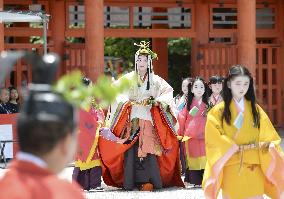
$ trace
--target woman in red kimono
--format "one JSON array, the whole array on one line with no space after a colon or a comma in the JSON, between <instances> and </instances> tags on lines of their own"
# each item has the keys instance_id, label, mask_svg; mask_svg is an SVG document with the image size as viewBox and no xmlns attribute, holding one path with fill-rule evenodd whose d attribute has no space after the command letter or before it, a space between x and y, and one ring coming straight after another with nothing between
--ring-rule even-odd
<instances>
[{"instance_id":1,"label":"woman in red kimono","mask_svg":"<svg viewBox=\"0 0 284 199\"><path fill-rule=\"evenodd\" d=\"M104 182L111 186L122 187L127 190L132 190L136 188L150 191L154 189L159 189L163 187L176 186L184 186L181 180L179 160L179 147L174 128L175 123L173 94L173 90L169 84L162 78L154 74L153 70L152 61L157 55L149 49L149 43L141 42L140 48L135 55L135 71L126 74L113 84L118 84L125 78L132 80L137 80L135 84L129 90L118 97L116 103L113 104L107 117L110 129L114 135L120 138L127 138L126 144L118 144L103 137L99 138L99 148L101 155Z\"/></svg>"},{"instance_id":2,"label":"woman in red kimono","mask_svg":"<svg viewBox=\"0 0 284 199\"><path fill-rule=\"evenodd\" d=\"M92 102L89 111L81 110L79 116L79 131L78 148L77 153L75 159L75 166L73 172L72 179L80 184L84 190L94 189L98 190L102 189L101 186L101 178L102 174L101 167L101 163L98 148L98 144L99 132L100 128L104 121L104 113L102 109L96 108L94 103ZM91 82L88 78L84 77L82 80L85 86L90 86Z\"/></svg>"},{"instance_id":3,"label":"woman in red kimono","mask_svg":"<svg viewBox=\"0 0 284 199\"><path fill-rule=\"evenodd\" d=\"M179 125L178 134L180 135L185 147L186 165L185 177L184 181L188 183L193 184L196 186L201 186L206 160L205 148L204 133L205 128L206 118L208 103L208 98L207 94L208 90L207 86L203 79L198 77L189 85L188 94L188 98L186 106L183 109L178 115L178 121Z\"/></svg>"}]
</instances>

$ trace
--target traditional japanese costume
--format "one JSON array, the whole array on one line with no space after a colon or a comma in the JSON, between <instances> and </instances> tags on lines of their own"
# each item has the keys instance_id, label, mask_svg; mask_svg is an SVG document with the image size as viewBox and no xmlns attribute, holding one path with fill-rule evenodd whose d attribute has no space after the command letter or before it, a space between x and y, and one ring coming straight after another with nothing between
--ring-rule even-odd
<instances>
[{"instance_id":1,"label":"traditional japanese costume","mask_svg":"<svg viewBox=\"0 0 284 199\"><path fill-rule=\"evenodd\" d=\"M212 107L223 101L223 99L220 93L218 96L214 96L212 93L211 96L209 98L209 103L210 107Z\"/></svg>"},{"instance_id":2,"label":"traditional japanese costume","mask_svg":"<svg viewBox=\"0 0 284 199\"><path fill-rule=\"evenodd\" d=\"M204 170L206 162L205 147L204 135L206 119L206 115L207 109L206 104L202 100L198 101L194 99L193 100L189 111L186 105L178 116L179 127L178 132L179 136L182 136L182 141L184 142L184 146L186 161L186 166L185 181L197 185L201 185Z\"/></svg>"},{"instance_id":3,"label":"traditional japanese costume","mask_svg":"<svg viewBox=\"0 0 284 199\"><path fill-rule=\"evenodd\" d=\"M216 199L221 188L222 190L223 198L234 199L261 198L265 194L274 199L280 199L284 198L284 156L280 144L281 140L274 128L268 117L261 107L257 105L257 109L260 115L260 126L259 128L254 124L250 100L243 99L239 104L232 99L230 106L231 116L231 126L221 119L224 108L224 101L212 108L207 116L207 120L205 134L207 162L204 177L203 185L205 197L209 199Z\"/></svg>"},{"instance_id":4,"label":"traditional japanese costume","mask_svg":"<svg viewBox=\"0 0 284 199\"><path fill-rule=\"evenodd\" d=\"M101 186L101 178L102 174L101 167L100 155L99 154L98 147L99 131L104 121L104 115L103 110L97 109L93 106L91 106L89 111L81 110L79 114L79 128L78 145L78 149L75 158L75 167L73 173L72 178L80 184L84 190L88 190L97 188Z\"/></svg>"},{"instance_id":5,"label":"traditional japanese costume","mask_svg":"<svg viewBox=\"0 0 284 199\"><path fill-rule=\"evenodd\" d=\"M120 138L128 138L127 144L118 144L110 139L101 136L99 140L99 148L101 155L104 182L108 185L118 187L123 187L128 190L131 190L137 186L147 183L153 184L154 188L159 188L173 186L183 186L180 174L179 155L179 147L174 128L175 120L174 111L173 90L169 84L160 77L154 74L152 68L152 60L153 56L146 43L142 43L135 56L137 61L139 54L148 54L148 70L146 79L144 81L140 79L136 66L136 70L127 74L123 77L131 80L138 79L137 83L127 92L119 96L114 104L112 105L107 117L110 129L114 135ZM113 84L120 83L120 79ZM156 106L151 103L157 103Z\"/></svg>"}]
</instances>

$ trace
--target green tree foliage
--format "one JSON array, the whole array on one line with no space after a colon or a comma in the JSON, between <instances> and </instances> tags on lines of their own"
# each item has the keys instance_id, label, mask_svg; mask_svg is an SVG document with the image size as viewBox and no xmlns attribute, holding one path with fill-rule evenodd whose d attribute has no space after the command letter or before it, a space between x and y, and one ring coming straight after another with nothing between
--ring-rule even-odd
<instances>
[{"instance_id":1,"label":"green tree foliage","mask_svg":"<svg viewBox=\"0 0 284 199\"><path fill-rule=\"evenodd\" d=\"M133 70L134 62L134 55L137 50L138 50L137 46L134 46L134 43L140 43L141 40L149 41L149 39L135 38L118 38L107 37L105 40L104 52L105 56L109 56L121 58L125 61L123 61L123 65L124 71L126 71Z\"/></svg>"},{"instance_id":2,"label":"green tree foliage","mask_svg":"<svg viewBox=\"0 0 284 199\"><path fill-rule=\"evenodd\" d=\"M88 86L84 85L82 79L83 77L80 71L75 71L61 77L57 82L54 88L55 91L62 94L65 98L68 101L76 106L84 109L88 109L91 103L95 104L100 107L105 107L112 103L119 94L128 89L135 83L135 80L129 80L125 78L120 80L120 84L112 85L112 80L108 77L103 75L98 78L97 82Z\"/></svg>"},{"instance_id":3,"label":"green tree foliage","mask_svg":"<svg viewBox=\"0 0 284 199\"><path fill-rule=\"evenodd\" d=\"M168 42L169 55L174 55L189 56L191 51L191 39L187 38L176 38L174 39L169 39Z\"/></svg>"},{"instance_id":4,"label":"green tree foliage","mask_svg":"<svg viewBox=\"0 0 284 199\"><path fill-rule=\"evenodd\" d=\"M169 73L169 84L173 87L175 91L175 96L180 91L181 87L181 79L189 76L190 72L191 60L191 39L187 38L172 38L168 40L169 58L169 67L168 65ZM134 62L134 55L137 50L137 46L132 45L135 43L139 43L143 40L149 41L151 39L127 38L105 38L105 56L111 56L119 58L123 58L124 62L123 67L125 71L133 70ZM161 59L161 57L157 56Z\"/></svg>"},{"instance_id":5,"label":"green tree foliage","mask_svg":"<svg viewBox=\"0 0 284 199\"><path fill-rule=\"evenodd\" d=\"M124 89L128 88L130 83L126 81L121 88L114 88L110 86L111 84L110 80L106 77L102 76L98 80L94 86L86 88L81 82L82 76L80 72L74 72L63 77L59 80L56 89L59 92L63 93L67 99L71 100L75 104L78 106L85 107L89 106L91 98L93 95L98 101L101 106L104 106L110 103L116 96L120 92ZM190 72L191 40L187 38L177 38L168 40L169 58L169 84L173 87L175 91L175 95L180 91L181 87L181 79L189 76ZM143 40L148 41L151 39L133 38L113 38L109 37L105 39L105 46L104 48L105 56L110 56L124 59L123 66L125 72L133 70L134 62L134 55L137 50L137 46L134 46L134 43L139 43Z\"/></svg>"},{"instance_id":6,"label":"green tree foliage","mask_svg":"<svg viewBox=\"0 0 284 199\"><path fill-rule=\"evenodd\" d=\"M169 57L169 79L169 84L173 87L174 91L174 95L177 95L181 90L182 79L188 77L189 77L191 68L191 39L187 38L176 38L174 39L169 39L168 41Z\"/></svg>"}]
</instances>

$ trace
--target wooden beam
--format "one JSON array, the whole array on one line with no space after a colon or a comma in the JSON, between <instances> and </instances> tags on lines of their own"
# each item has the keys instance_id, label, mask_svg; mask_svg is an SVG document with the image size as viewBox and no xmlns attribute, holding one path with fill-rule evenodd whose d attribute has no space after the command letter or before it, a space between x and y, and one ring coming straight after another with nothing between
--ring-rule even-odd
<instances>
[{"instance_id":1,"label":"wooden beam","mask_svg":"<svg viewBox=\"0 0 284 199\"><path fill-rule=\"evenodd\" d=\"M71 29L66 29L65 32L65 36L68 37L85 37L85 30L81 28L80 29L78 28L75 28Z\"/></svg>"},{"instance_id":2,"label":"wooden beam","mask_svg":"<svg viewBox=\"0 0 284 199\"><path fill-rule=\"evenodd\" d=\"M28 50L37 49L37 51L39 54L43 54L44 50L43 49L43 44L39 44L25 43L5 43L4 49L7 50ZM50 51L52 52L53 50L53 44L48 44L47 46Z\"/></svg>"},{"instance_id":3,"label":"wooden beam","mask_svg":"<svg viewBox=\"0 0 284 199\"><path fill-rule=\"evenodd\" d=\"M171 2L165 3L166 2L161 3L160 1L153 2L153 1L148 2L144 2L144 1L137 3L133 2L129 2L121 3L123 2L118 2L114 1L116 2L105 2L105 5L108 6L128 7L130 6L135 7L154 7L165 8L176 7L180 7L178 6L180 5L175 2ZM193 3L183 3L182 6L185 7L193 6Z\"/></svg>"},{"instance_id":4,"label":"wooden beam","mask_svg":"<svg viewBox=\"0 0 284 199\"><path fill-rule=\"evenodd\" d=\"M164 1L156 0L157 1L149 0L106 0L104 1L105 5L122 5L127 6L131 5L136 6L142 6L161 7L169 6L173 7L184 6L189 4L193 4L195 0L184 0L179 3L179 1L173 0L162 0Z\"/></svg>"},{"instance_id":5,"label":"wooden beam","mask_svg":"<svg viewBox=\"0 0 284 199\"><path fill-rule=\"evenodd\" d=\"M10 49L14 49L18 50L23 49L41 48L43 48L43 45L41 44L24 43L23 43L6 43L5 45L5 49L9 50Z\"/></svg>"},{"instance_id":6,"label":"wooden beam","mask_svg":"<svg viewBox=\"0 0 284 199\"><path fill-rule=\"evenodd\" d=\"M233 37L237 34L237 30L233 30L219 29L221 30L216 30L209 32L209 37L219 38L226 37ZM277 38L279 36L280 32L275 30L265 30L257 29L256 32L256 38Z\"/></svg>"},{"instance_id":7,"label":"wooden beam","mask_svg":"<svg viewBox=\"0 0 284 199\"><path fill-rule=\"evenodd\" d=\"M21 6L25 5L27 6L32 4L33 3L32 0L24 0L26 1L22 0L3 0L5 1L4 4L7 5L14 5L18 6L21 5ZM41 0L37 1L39 5L40 3L43 7L44 6L46 12L49 13L49 0Z\"/></svg>"},{"instance_id":8,"label":"wooden beam","mask_svg":"<svg viewBox=\"0 0 284 199\"><path fill-rule=\"evenodd\" d=\"M209 37L212 38L217 38L228 37L232 37L237 34L237 30L231 30L215 31L216 30L209 32Z\"/></svg>"},{"instance_id":9,"label":"wooden beam","mask_svg":"<svg viewBox=\"0 0 284 199\"><path fill-rule=\"evenodd\" d=\"M5 37L6 36L22 37L37 36L43 36L43 29L41 28L37 28L21 27L10 27L8 28L4 28ZM47 32L48 37L49 36L51 36L51 32L49 29Z\"/></svg>"},{"instance_id":10,"label":"wooden beam","mask_svg":"<svg viewBox=\"0 0 284 199\"><path fill-rule=\"evenodd\" d=\"M166 38L185 37L192 38L196 37L196 33L195 32L190 30L191 29L105 29L104 34L105 37L116 37L127 38L131 37L138 38ZM65 33L66 37L84 37L85 35L84 29L67 29Z\"/></svg>"},{"instance_id":11,"label":"wooden beam","mask_svg":"<svg viewBox=\"0 0 284 199\"><path fill-rule=\"evenodd\" d=\"M219 3L225 2L222 4L226 5L227 4L237 4L235 3L239 0L224 0L221 2L220 0L203 0L203 2L204 3L217 4L221 4ZM275 3L278 1L276 0L265 0L269 3ZM263 4L264 0L256 0L256 3L259 4ZM202 1L202 0L196 0L198 1Z\"/></svg>"},{"instance_id":12,"label":"wooden beam","mask_svg":"<svg viewBox=\"0 0 284 199\"><path fill-rule=\"evenodd\" d=\"M256 33L256 38L277 38L279 35L279 31L271 30L257 30Z\"/></svg>"},{"instance_id":13,"label":"wooden beam","mask_svg":"<svg viewBox=\"0 0 284 199\"><path fill-rule=\"evenodd\" d=\"M152 38L166 38L185 37L192 38L196 36L196 33L192 31L189 29L135 29L131 30L127 29L105 29L105 36L108 37L119 37L126 38L128 37L143 38L147 37Z\"/></svg>"},{"instance_id":14,"label":"wooden beam","mask_svg":"<svg viewBox=\"0 0 284 199\"><path fill-rule=\"evenodd\" d=\"M33 3L33 0L3 0L6 2L4 2L5 4L20 5L29 5ZM38 0L37 2L40 4L48 4L49 0Z\"/></svg>"},{"instance_id":15,"label":"wooden beam","mask_svg":"<svg viewBox=\"0 0 284 199\"><path fill-rule=\"evenodd\" d=\"M126 4L127 3L139 4L142 3L151 3L156 1L150 0L105 0L104 2L105 4L114 3ZM5 0L5 4L21 4L23 5L30 4L34 1L30 0L24 0L26 1L20 0ZM156 0L157 3L162 4L174 4L179 5L176 0L164 0L161 2L160 0ZM197 0L198 1L200 1L203 3L220 3L220 0ZM196 2L197 1L196 0L183 0L182 2L183 4L192 3ZM225 4L229 4L236 3L236 0L225 0L224 3ZM77 0L66 0L66 2L73 2L77 3L79 1ZM278 1L276 0L268 0L268 3L275 3ZM263 0L256 0L256 3L259 4L263 3ZM46 2L48 2L48 0L38 0L39 3Z\"/></svg>"},{"instance_id":16,"label":"wooden beam","mask_svg":"<svg viewBox=\"0 0 284 199\"><path fill-rule=\"evenodd\" d=\"M105 3L117 2L122 3L137 3L135 4L144 2L148 3L155 2L156 1L151 0L105 0ZM173 3L178 4L176 0L167 0L159 1L161 0L156 0L157 3L158 2L161 4ZM194 2L194 0L183 0L182 3L190 3Z\"/></svg>"}]
</instances>

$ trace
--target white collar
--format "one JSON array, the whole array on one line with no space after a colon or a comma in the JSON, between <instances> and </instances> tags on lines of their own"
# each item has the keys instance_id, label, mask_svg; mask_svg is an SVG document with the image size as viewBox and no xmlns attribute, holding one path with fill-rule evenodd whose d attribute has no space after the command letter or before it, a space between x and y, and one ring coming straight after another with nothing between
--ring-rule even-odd
<instances>
[{"instance_id":1,"label":"white collar","mask_svg":"<svg viewBox=\"0 0 284 199\"><path fill-rule=\"evenodd\" d=\"M219 100L220 96L221 96L220 93L216 95L216 98L212 92L212 96L216 101Z\"/></svg>"},{"instance_id":2,"label":"white collar","mask_svg":"<svg viewBox=\"0 0 284 199\"><path fill-rule=\"evenodd\" d=\"M182 95L180 99L180 100L182 103L185 99L186 101L186 96L184 95Z\"/></svg>"},{"instance_id":3,"label":"white collar","mask_svg":"<svg viewBox=\"0 0 284 199\"><path fill-rule=\"evenodd\" d=\"M20 151L20 152L17 153L16 157L18 160L25 161L33 163L38 166L42 168L47 168L47 163L39 157L34 155L33 154Z\"/></svg>"},{"instance_id":4,"label":"white collar","mask_svg":"<svg viewBox=\"0 0 284 199\"><path fill-rule=\"evenodd\" d=\"M240 108L243 113L245 108L244 105L244 98L242 98L239 102L234 98L233 98L238 107Z\"/></svg>"},{"instance_id":5,"label":"white collar","mask_svg":"<svg viewBox=\"0 0 284 199\"><path fill-rule=\"evenodd\" d=\"M201 105L202 101L202 96L198 101L194 96L194 101L195 99L199 107Z\"/></svg>"}]
</instances>

